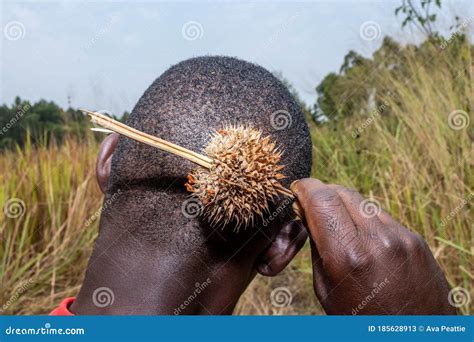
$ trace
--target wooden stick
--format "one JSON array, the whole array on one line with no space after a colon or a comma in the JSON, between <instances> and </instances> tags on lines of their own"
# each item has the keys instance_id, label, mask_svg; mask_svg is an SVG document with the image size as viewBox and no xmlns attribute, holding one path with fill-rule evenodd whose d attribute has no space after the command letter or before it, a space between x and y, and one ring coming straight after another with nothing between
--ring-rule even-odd
<instances>
[{"instance_id":1,"label":"wooden stick","mask_svg":"<svg viewBox=\"0 0 474 342\"><path fill-rule=\"evenodd\" d=\"M171 153L184 158L199 165L210 169L214 161L210 158L175 144L140 131L119 122L105 115L99 113L86 110L81 110L92 118L92 121L105 128L128 137L135 140Z\"/></svg>"}]
</instances>

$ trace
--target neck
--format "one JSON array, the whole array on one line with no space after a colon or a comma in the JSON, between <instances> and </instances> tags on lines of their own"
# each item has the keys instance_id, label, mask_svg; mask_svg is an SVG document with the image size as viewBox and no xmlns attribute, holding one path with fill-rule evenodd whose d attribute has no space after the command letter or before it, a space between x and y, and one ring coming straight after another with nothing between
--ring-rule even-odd
<instances>
[{"instance_id":1,"label":"neck","mask_svg":"<svg viewBox=\"0 0 474 342\"><path fill-rule=\"evenodd\" d=\"M206 253L189 251L184 255L174 255L165 250L154 249L144 245L133 237L129 236L121 240L99 237L89 264L84 282L79 295L71 307L71 311L76 314L147 315L207 314L213 315L231 314L239 298L254 275L251 262L234 262L237 258L214 264Z\"/></svg>"}]
</instances>

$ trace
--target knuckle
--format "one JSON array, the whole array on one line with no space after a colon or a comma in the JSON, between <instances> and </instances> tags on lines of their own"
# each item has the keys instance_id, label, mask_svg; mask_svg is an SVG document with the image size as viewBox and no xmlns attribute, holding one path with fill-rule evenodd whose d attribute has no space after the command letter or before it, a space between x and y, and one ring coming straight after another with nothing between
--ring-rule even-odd
<instances>
[{"instance_id":1,"label":"knuckle","mask_svg":"<svg viewBox=\"0 0 474 342\"><path fill-rule=\"evenodd\" d=\"M313 192L311 196L311 203L314 204L321 205L325 203L329 203L332 202L338 198L338 196L337 192L336 192L331 189L327 188L327 189L313 191Z\"/></svg>"},{"instance_id":2,"label":"knuckle","mask_svg":"<svg viewBox=\"0 0 474 342\"><path fill-rule=\"evenodd\" d=\"M409 232L406 237L406 240L405 245L408 252L411 253L415 252L420 249L424 249L426 245L426 244L425 240L421 237L421 235L417 233Z\"/></svg>"},{"instance_id":3,"label":"knuckle","mask_svg":"<svg viewBox=\"0 0 474 342\"><path fill-rule=\"evenodd\" d=\"M389 256L391 261L394 258L398 259L402 259L405 260L408 255L407 249L405 247L402 240L400 238L396 237L392 237L384 239L383 238L383 243L382 241L383 247L383 254Z\"/></svg>"},{"instance_id":4,"label":"knuckle","mask_svg":"<svg viewBox=\"0 0 474 342\"><path fill-rule=\"evenodd\" d=\"M309 205L311 210L317 213L326 213L332 215L339 211L343 207L336 192L329 190L323 190L321 191L315 191L311 196Z\"/></svg>"},{"instance_id":5,"label":"knuckle","mask_svg":"<svg viewBox=\"0 0 474 342\"><path fill-rule=\"evenodd\" d=\"M368 272L372 269L375 261L375 256L368 252L364 253L357 252L353 251L354 252L347 253L346 257L349 268L351 273L356 274L360 274Z\"/></svg>"},{"instance_id":6,"label":"knuckle","mask_svg":"<svg viewBox=\"0 0 474 342\"><path fill-rule=\"evenodd\" d=\"M358 194L360 193L356 190L351 188L349 188L336 184L329 184L328 186L332 189L339 193L344 193L349 195Z\"/></svg>"},{"instance_id":7,"label":"knuckle","mask_svg":"<svg viewBox=\"0 0 474 342\"><path fill-rule=\"evenodd\" d=\"M388 250L393 251L402 249L402 242L399 237L394 236L390 236L383 239L382 238L382 243L385 249Z\"/></svg>"}]
</instances>

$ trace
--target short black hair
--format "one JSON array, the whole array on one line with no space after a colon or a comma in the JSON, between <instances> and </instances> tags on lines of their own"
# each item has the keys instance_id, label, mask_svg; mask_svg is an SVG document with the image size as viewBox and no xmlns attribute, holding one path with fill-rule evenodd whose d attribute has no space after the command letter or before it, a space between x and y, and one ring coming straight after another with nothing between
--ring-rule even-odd
<instances>
[{"instance_id":1,"label":"short black hair","mask_svg":"<svg viewBox=\"0 0 474 342\"><path fill-rule=\"evenodd\" d=\"M249 124L263 131L263 135L270 135L283 152L281 163L286 166L283 172L287 177L282 183L288 188L293 180L310 176L312 158L310 133L301 107L280 80L267 70L257 65L234 58L218 56L208 56L189 59L174 65L165 72L147 89L134 108L127 121L127 125L201 153L209 142L210 134L228 124ZM186 175L197 166L178 157L121 136L113 157L111 172L106 199L120 191L119 196L103 211L107 221L126 221L139 238L160 243L180 243L199 240L201 220L183 215L182 205L189 195L184 189ZM291 210L290 205L279 216L288 215Z\"/></svg>"}]
</instances>

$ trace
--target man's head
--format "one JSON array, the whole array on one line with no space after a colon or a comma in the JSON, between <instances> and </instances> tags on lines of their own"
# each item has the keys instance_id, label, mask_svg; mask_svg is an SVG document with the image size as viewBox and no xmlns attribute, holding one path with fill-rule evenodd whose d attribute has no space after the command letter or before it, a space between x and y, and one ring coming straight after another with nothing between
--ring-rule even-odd
<instances>
[{"instance_id":1,"label":"man's head","mask_svg":"<svg viewBox=\"0 0 474 342\"><path fill-rule=\"evenodd\" d=\"M185 260L196 252L210 269L224 265L231 265L240 270L258 269L263 274L274 275L287 265L304 243L306 236L300 225L288 224L294 217L291 208L291 202L282 197L275 203L263 220L236 233L232 227L211 227L204 218L197 217L185 206L196 204L189 201L189 196L184 187L188 173L198 166L176 156L126 138L111 136L103 145L98 159L97 170L98 181L106 195L104 209L102 214L100 235L112 236L121 234L124 230L146 247L162 251L173 259ZM309 176L311 166L311 142L308 128L300 107L284 85L271 73L259 66L233 58L225 57L200 57L184 61L170 68L150 86L139 100L126 122L129 126L203 154L211 133L223 128L227 124L249 124L263 131L263 135L270 135L283 152L281 164L286 166L282 172L287 177L282 182L287 188L292 181Z\"/></svg>"}]
</instances>

